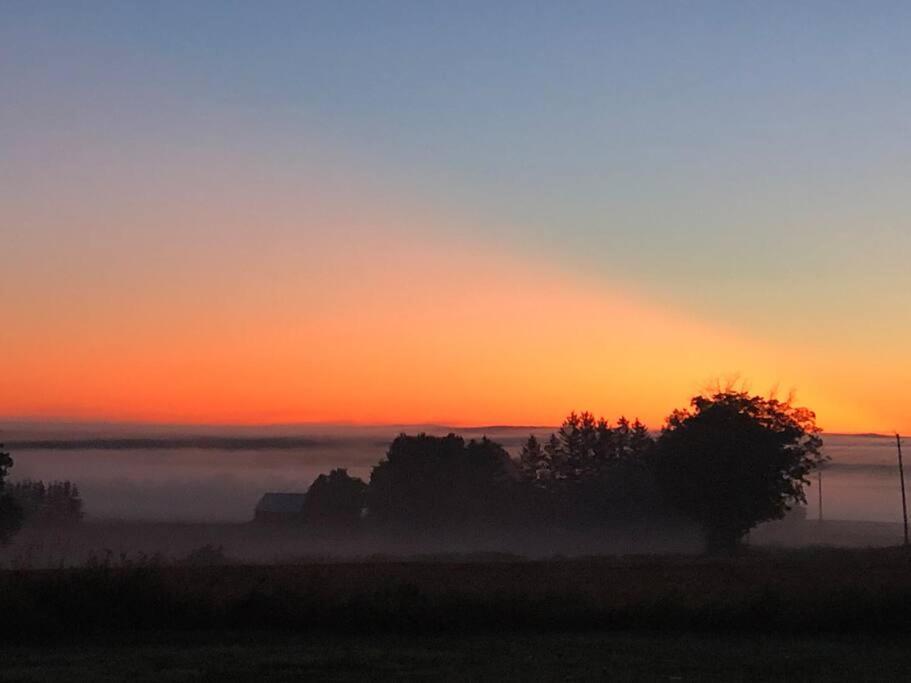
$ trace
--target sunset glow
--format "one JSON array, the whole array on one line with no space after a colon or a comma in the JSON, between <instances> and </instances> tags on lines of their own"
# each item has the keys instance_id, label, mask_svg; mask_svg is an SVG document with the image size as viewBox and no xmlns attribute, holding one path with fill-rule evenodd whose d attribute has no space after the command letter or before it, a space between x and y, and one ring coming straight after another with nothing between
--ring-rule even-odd
<instances>
[{"instance_id":1,"label":"sunset glow","mask_svg":"<svg viewBox=\"0 0 911 683\"><path fill-rule=\"evenodd\" d=\"M193 41L194 9L177 5L150 22L126 8L81 21L81 32L24 5L0 27L0 79L17 97L0 108L0 378L0 418L200 423L351 422L355 423L554 424L572 409L640 416L654 427L710 382L738 375L756 392L795 393L828 431L911 431L911 362L908 354L911 229L906 167L909 136L872 134L902 119L909 100L890 106L897 93L910 94L907 73L897 74L889 93L875 89L862 73L830 66L843 80L788 128L773 122L786 118L791 97L814 79L815 63L767 56L761 39L744 38L733 64L721 64L699 44L725 34L650 16L631 17L643 32L673 33L675 46L644 64L612 54L609 34L579 54L570 47L589 38L584 18L537 23L520 37L507 32L507 16L490 16L493 35L472 34L464 55L457 34L448 34L428 58L448 80L442 90L433 67L412 58L428 45L398 44L394 21L384 39L360 45L368 21L348 23L329 8L310 14L290 6L249 28L277 36L254 50L238 39L248 22L239 7L221 16L220 61ZM697 63L723 83L754 79L736 98L714 90L714 80L678 86L680 60ZM527 72L507 73L494 57L502 49L550 71L542 93ZM880 121L854 107L859 91L882 102ZM888 49L908 50L887 40L875 63L902 63ZM674 120L638 117L645 99ZM816 107L827 116L811 125L801 117ZM311 25L337 27L318 36L307 42ZM820 47L837 63L843 53L828 43ZM775 44L787 54L789 34Z\"/></svg>"},{"instance_id":2,"label":"sunset glow","mask_svg":"<svg viewBox=\"0 0 911 683\"><path fill-rule=\"evenodd\" d=\"M552 424L571 409L591 409L608 416L637 415L657 426L670 410L714 380L738 375L757 391L798 389L799 400L817 408L822 425L837 430L887 429L901 419L901 395L861 403L856 397L878 395L869 378L880 359L851 359L848 350L832 349L826 357L796 342L788 347L760 344L733 328L654 305L622 285L575 277L548 264L454 243L421 246L419 234L397 234L393 225L379 233L359 234L348 246L291 244L287 251L269 249L265 261L212 263L210 255L199 255L184 277L134 276L127 270L109 274L109 283L94 290L84 283L39 282L8 336L2 371L7 383L0 409L7 416L101 420L227 423L338 421L369 423L436 422L454 424ZM851 367L833 376L832 367Z\"/></svg>"}]
</instances>

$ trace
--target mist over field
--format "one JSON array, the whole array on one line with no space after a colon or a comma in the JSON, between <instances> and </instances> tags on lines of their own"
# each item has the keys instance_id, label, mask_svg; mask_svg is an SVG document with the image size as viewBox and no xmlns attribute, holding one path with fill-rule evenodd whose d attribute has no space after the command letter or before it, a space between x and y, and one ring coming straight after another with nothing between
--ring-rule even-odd
<instances>
[{"instance_id":1,"label":"mist over field","mask_svg":"<svg viewBox=\"0 0 911 683\"><path fill-rule=\"evenodd\" d=\"M351 474L369 481L371 467L382 458L390 441L400 432L442 434L452 431L468 439L485 436L502 443L514 456L529 433L544 437L555 427L505 427L453 428L436 425L353 426L319 425L252 427L197 426L7 423L0 425L0 443L5 443L16 461L10 479L70 480L78 484L84 500L86 517L93 520L233 522L250 520L258 498L266 491L304 492L318 475L337 467L347 468ZM886 522L902 521L894 438L880 435L832 435L825 435L824 452L832 459L823 472L824 516L828 519ZM808 491L808 518L815 519L818 511L815 475Z\"/></svg>"}]
</instances>

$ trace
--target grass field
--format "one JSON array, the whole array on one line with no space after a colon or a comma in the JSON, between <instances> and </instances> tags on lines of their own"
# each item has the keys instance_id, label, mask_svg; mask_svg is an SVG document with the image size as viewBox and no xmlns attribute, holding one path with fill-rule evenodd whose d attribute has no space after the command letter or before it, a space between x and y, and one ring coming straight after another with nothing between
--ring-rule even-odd
<instances>
[{"instance_id":1,"label":"grass field","mask_svg":"<svg viewBox=\"0 0 911 683\"><path fill-rule=\"evenodd\" d=\"M4 649L0 681L123 681L142 682L210 681L393 680L549 680L673 681L905 681L911 673L911 642L908 638L740 636L680 634L635 634L619 633L490 634L479 636L386 636L310 637L268 634L149 634L140 641L122 637L88 640L60 647L16 647Z\"/></svg>"},{"instance_id":2,"label":"grass field","mask_svg":"<svg viewBox=\"0 0 911 683\"><path fill-rule=\"evenodd\" d=\"M659 556L528 561L377 561L275 565L180 566L147 564L106 565L67 569L0 571L0 633L8 638L45 638L87 633L170 630L202 631L222 629L320 633L471 633L507 630L553 631L642 630L711 631L889 633L911 630L911 554L900 548L870 550L833 550L817 549L753 552L729 559Z\"/></svg>"},{"instance_id":3,"label":"grass field","mask_svg":"<svg viewBox=\"0 0 911 683\"><path fill-rule=\"evenodd\" d=\"M820 549L751 551L729 558L658 556L522 561L513 559L333 562L278 565L185 566L125 563L66 569L0 571L0 681L100 680L169 681L417 679L532 680L905 680L911 678L911 554L901 547L868 550Z\"/></svg>"}]
</instances>

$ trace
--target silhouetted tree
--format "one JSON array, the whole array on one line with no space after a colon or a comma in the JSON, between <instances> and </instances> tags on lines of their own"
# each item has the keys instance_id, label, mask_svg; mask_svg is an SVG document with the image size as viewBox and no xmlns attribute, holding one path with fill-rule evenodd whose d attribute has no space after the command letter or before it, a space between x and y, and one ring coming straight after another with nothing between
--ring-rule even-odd
<instances>
[{"instance_id":1,"label":"silhouetted tree","mask_svg":"<svg viewBox=\"0 0 911 683\"><path fill-rule=\"evenodd\" d=\"M546 453L535 436L531 435L523 445L519 458L519 470L523 480L536 487L545 487L550 477L550 469Z\"/></svg>"},{"instance_id":2,"label":"silhouetted tree","mask_svg":"<svg viewBox=\"0 0 911 683\"><path fill-rule=\"evenodd\" d=\"M11 536L15 534L21 526L22 520L22 512L15 500L5 489L7 473L13 465L13 460L10 454L2 451L3 446L0 444L0 545L8 542Z\"/></svg>"},{"instance_id":3,"label":"silhouetted tree","mask_svg":"<svg viewBox=\"0 0 911 683\"><path fill-rule=\"evenodd\" d=\"M373 468L368 493L369 516L378 523L400 528L423 529L481 529L502 521L509 511L511 502L511 487L516 478L514 465L503 447L487 438L467 443L453 433L441 438L424 434L412 436L402 434L392 442L385 458Z\"/></svg>"},{"instance_id":4,"label":"silhouetted tree","mask_svg":"<svg viewBox=\"0 0 911 683\"><path fill-rule=\"evenodd\" d=\"M333 527L350 527L356 525L366 504L367 484L360 479L350 476L345 469L339 468L331 471L328 475L322 473L311 485L304 500L303 515L305 522Z\"/></svg>"},{"instance_id":5,"label":"silhouetted tree","mask_svg":"<svg viewBox=\"0 0 911 683\"><path fill-rule=\"evenodd\" d=\"M53 526L77 523L83 518L83 505L77 486L69 481L45 483L41 481L24 480L7 486L7 490L22 510L24 524L38 526Z\"/></svg>"},{"instance_id":6,"label":"silhouetted tree","mask_svg":"<svg viewBox=\"0 0 911 683\"><path fill-rule=\"evenodd\" d=\"M552 433L544 447L544 452L547 475L547 488L552 491L556 489L558 482L564 478L565 471L563 451L560 441L555 434Z\"/></svg>"},{"instance_id":7,"label":"silhouetted tree","mask_svg":"<svg viewBox=\"0 0 911 683\"><path fill-rule=\"evenodd\" d=\"M631 423L621 416L618 427L622 426L622 436L620 440L622 451L619 457L630 456L645 459L649 457L654 446L654 440L647 428L638 418Z\"/></svg>"},{"instance_id":8,"label":"silhouetted tree","mask_svg":"<svg viewBox=\"0 0 911 683\"><path fill-rule=\"evenodd\" d=\"M519 456L519 467L525 482L545 491L547 495L533 497L534 504L548 508L550 519L574 525L584 522L602 522L632 514L639 515L658 508L657 491L648 466L648 459L654 443L646 427L637 420L632 424L622 416L614 428L603 418L596 419L590 412L572 413L566 418L557 432L551 436L543 447L531 436Z\"/></svg>"},{"instance_id":9,"label":"silhouetted tree","mask_svg":"<svg viewBox=\"0 0 911 683\"><path fill-rule=\"evenodd\" d=\"M804 486L808 484L808 474L822 462L820 430L816 426L814 413L804 408L794 407L791 403L731 390L720 390L712 395L693 397L690 409L675 411L668 419L657 444L654 465L659 484L664 495L679 511L704 526L709 551L729 551L735 548L744 534L758 523L783 517L793 504L806 502Z\"/></svg>"},{"instance_id":10,"label":"silhouetted tree","mask_svg":"<svg viewBox=\"0 0 911 683\"><path fill-rule=\"evenodd\" d=\"M550 470L554 473L553 479L572 482L589 480L598 477L613 465L622 460L645 458L654 443L646 427L638 420L631 424L622 416L614 428L603 418L595 419L591 413L585 412L577 414L573 412L565 419L556 435L552 435L545 449Z\"/></svg>"}]
</instances>

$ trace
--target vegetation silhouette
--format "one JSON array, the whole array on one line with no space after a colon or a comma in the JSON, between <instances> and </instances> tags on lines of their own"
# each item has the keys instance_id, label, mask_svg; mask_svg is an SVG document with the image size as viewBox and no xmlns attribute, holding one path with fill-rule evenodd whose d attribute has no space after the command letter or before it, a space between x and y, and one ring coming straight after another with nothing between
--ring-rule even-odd
<instances>
[{"instance_id":1,"label":"vegetation silhouette","mask_svg":"<svg viewBox=\"0 0 911 683\"><path fill-rule=\"evenodd\" d=\"M7 485L8 492L21 509L24 524L31 526L64 526L80 522L83 518L83 503L76 485L68 481L60 481L45 483L41 481L25 480Z\"/></svg>"},{"instance_id":2,"label":"vegetation silhouette","mask_svg":"<svg viewBox=\"0 0 911 683\"><path fill-rule=\"evenodd\" d=\"M21 526L22 522L22 511L15 499L6 489L6 479L9 470L13 465L13 460L10 454L2 451L4 446L0 443L0 544L6 544Z\"/></svg>"},{"instance_id":3,"label":"vegetation silhouette","mask_svg":"<svg viewBox=\"0 0 911 683\"><path fill-rule=\"evenodd\" d=\"M385 458L372 469L368 493L368 512L371 522L401 532L449 531L498 526L510 518L514 487L518 482L515 464L502 446L486 438L467 442L455 434L439 437L423 434L415 436L400 435L391 443Z\"/></svg>"},{"instance_id":4,"label":"vegetation silhouette","mask_svg":"<svg viewBox=\"0 0 911 683\"><path fill-rule=\"evenodd\" d=\"M218 548L208 547L175 565L164 565L154 556L144 562L104 560L84 567L0 572L0 635L6 644L16 639L46 641L57 636L128 632L196 631L253 633L286 630L301 633L500 633L505 630L566 631L733 632L908 634L911 629L911 579L904 549L767 552L748 557L680 558L583 558L542 561L418 562L375 561L289 565L226 565Z\"/></svg>"},{"instance_id":5,"label":"vegetation silhouette","mask_svg":"<svg viewBox=\"0 0 911 683\"><path fill-rule=\"evenodd\" d=\"M514 460L501 445L487 438L468 441L452 433L445 436L399 434L390 445L384 459L373 468L368 486L340 468L318 478L308 491L303 517L310 526L338 531L370 530L413 538L514 538L517 532L529 532L546 543L554 532L574 531L597 534L600 529L679 528L683 518L702 527L708 552L734 551L744 534L760 522L783 518L795 505L806 502L804 490L812 470L823 462L821 437L812 411L772 397L766 398L728 388L692 398L688 409L673 411L656 440L643 422L622 417L613 424L588 412L570 413L556 432L543 441L531 434Z\"/></svg>"},{"instance_id":6,"label":"vegetation silhouette","mask_svg":"<svg viewBox=\"0 0 911 683\"><path fill-rule=\"evenodd\" d=\"M677 410L668 419L656 444L653 468L664 496L674 507L704 527L708 551L730 551L736 548L744 534L760 522L783 518L794 504L806 502L804 487L809 484L808 475L825 460L821 454L822 441L813 411L791 405L790 400L782 401L728 389L706 396L694 396L689 410Z\"/></svg>"},{"instance_id":7,"label":"vegetation silhouette","mask_svg":"<svg viewBox=\"0 0 911 683\"><path fill-rule=\"evenodd\" d=\"M6 544L25 524L33 526L54 526L71 524L81 521L83 517L83 504L76 485L67 481L45 483L40 481L29 480L13 483L7 481L8 474L14 463L13 459L9 453L2 451L4 445L0 444L0 544Z\"/></svg>"},{"instance_id":8,"label":"vegetation silhouette","mask_svg":"<svg viewBox=\"0 0 911 683\"><path fill-rule=\"evenodd\" d=\"M308 489L302 511L305 523L333 528L351 528L359 524L367 499L367 484L358 478L351 477L344 468L337 468L327 474L321 474Z\"/></svg>"},{"instance_id":9,"label":"vegetation silhouette","mask_svg":"<svg viewBox=\"0 0 911 683\"><path fill-rule=\"evenodd\" d=\"M588 526L610 520L646 517L662 509L648 465L654 442L647 429L638 419L631 423L622 416L613 428L604 418L595 419L590 412L573 413L566 418L558 431L542 446L536 437L530 436L519 453L518 466L521 478L527 489L526 495L536 510L543 511L548 521L564 526Z\"/></svg>"}]
</instances>

